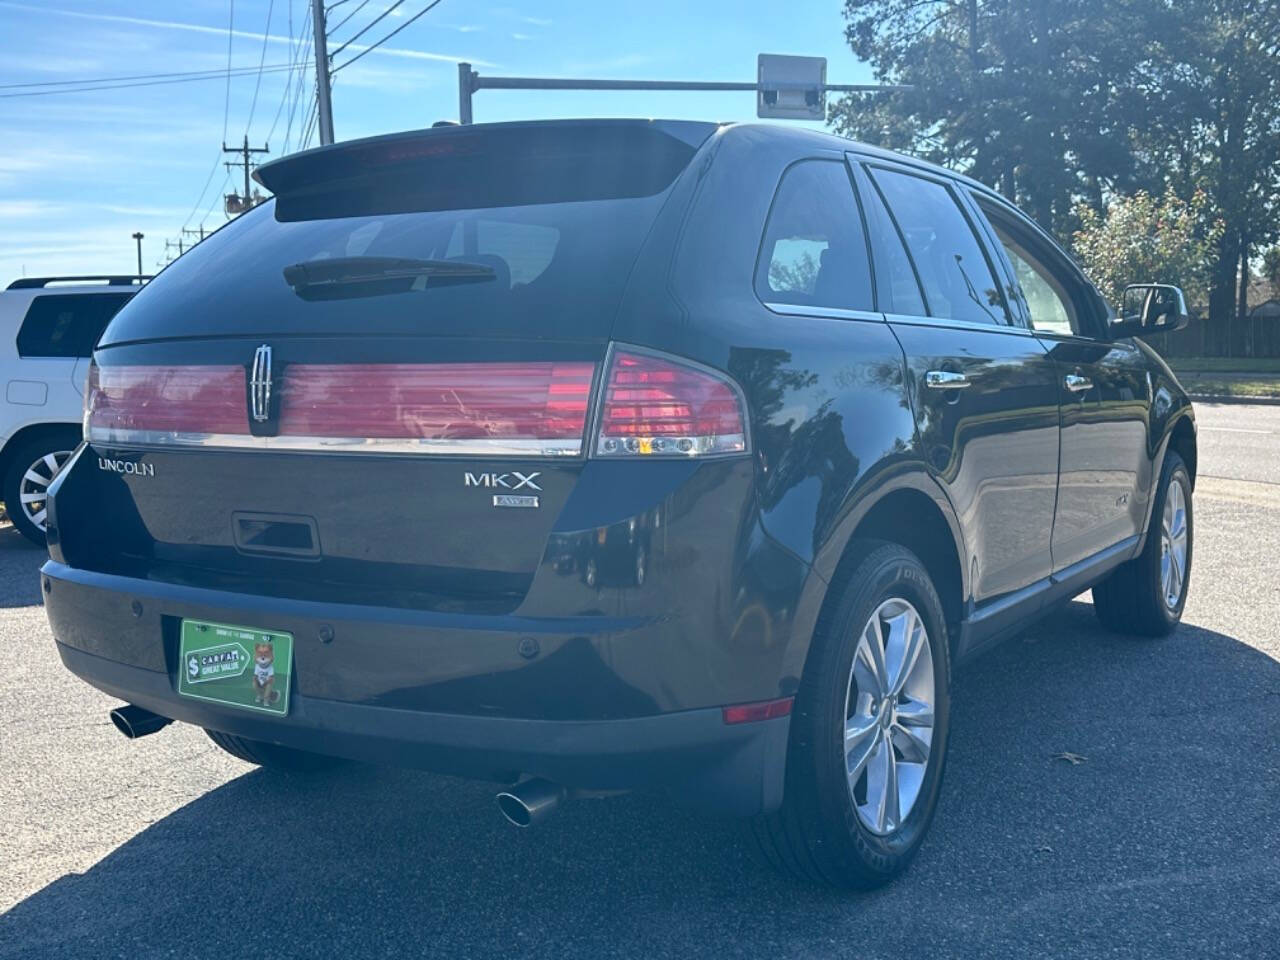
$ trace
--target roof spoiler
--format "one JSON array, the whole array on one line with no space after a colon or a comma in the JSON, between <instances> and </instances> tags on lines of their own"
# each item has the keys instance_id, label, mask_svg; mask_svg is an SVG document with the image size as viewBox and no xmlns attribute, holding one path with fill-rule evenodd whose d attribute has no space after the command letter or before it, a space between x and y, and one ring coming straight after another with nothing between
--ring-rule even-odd
<instances>
[{"instance_id":1,"label":"roof spoiler","mask_svg":"<svg viewBox=\"0 0 1280 960\"><path fill-rule=\"evenodd\" d=\"M389 172L439 157L457 157L484 150L493 139L516 139L531 143L575 132L583 136L597 130L603 139L652 131L656 139L671 138L694 150L719 126L713 122L603 119L599 120L568 120L444 126L342 142L292 154L261 165L253 174L256 181L278 196L324 184L370 176L381 168Z\"/></svg>"},{"instance_id":2,"label":"roof spoiler","mask_svg":"<svg viewBox=\"0 0 1280 960\"><path fill-rule=\"evenodd\" d=\"M23 277L10 283L7 288L8 290L44 288L52 284L73 283L105 283L110 286L131 286L140 285L153 278L149 275L88 275L78 276Z\"/></svg>"}]
</instances>

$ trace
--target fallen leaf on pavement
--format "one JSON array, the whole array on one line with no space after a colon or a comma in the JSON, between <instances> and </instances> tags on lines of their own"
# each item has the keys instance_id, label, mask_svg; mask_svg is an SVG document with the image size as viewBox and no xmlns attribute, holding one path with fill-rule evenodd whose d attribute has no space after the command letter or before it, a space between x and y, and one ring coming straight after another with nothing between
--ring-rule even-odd
<instances>
[{"instance_id":1,"label":"fallen leaf on pavement","mask_svg":"<svg viewBox=\"0 0 1280 960\"><path fill-rule=\"evenodd\" d=\"M1086 762L1088 758L1071 752L1064 752L1053 755L1051 759L1067 761L1072 765L1078 765Z\"/></svg>"}]
</instances>

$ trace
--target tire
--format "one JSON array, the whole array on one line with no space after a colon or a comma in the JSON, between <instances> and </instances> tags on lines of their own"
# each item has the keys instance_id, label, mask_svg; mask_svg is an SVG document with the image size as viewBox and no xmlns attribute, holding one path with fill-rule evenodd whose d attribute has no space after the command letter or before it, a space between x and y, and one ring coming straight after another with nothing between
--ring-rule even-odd
<instances>
[{"instance_id":1,"label":"tire","mask_svg":"<svg viewBox=\"0 0 1280 960\"><path fill-rule=\"evenodd\" d=\"M59 430L45 433L21 444L10 454L0 490L7 513L15 528L30 541L40 547L46 546L44 523L46 503L43 499L23 503L23 496L31 497L39 495L45 491L56 473L66 461L79 443L79 436L72 430Z\"/></svg>"},{"instance_id":2,"label":"tire","mask_svg":"<svg viewBox=\"0 0 1280 960\"><path fill-rule=\"evenodd\" d=\"M851 573L835 604L829 602L819 622L794 706L783 803L779 811L753 818L748 831L759 854L778 870L804 880L843 888L868 889L883 885L902 872L916 855L934 815L941 784L948 737L950 659L945 619L939 598L925 568L911 552L895 544L868 541L855 544ZM901 650L897 617L905 615L904 601L923 626L927 640L914 663L923 672L927 649L931 669L927 684L920 680L923 673L911 672L905 690L921 698L892 698L893 706L875 709L862 641L874 641L871 620L890 627L887 646ZM878 824L871 775L878 770L882 780L889 767L884 750L888 750L909 794L912 782L920 784L917 795L896 822L888 815ZM925 759L910 763L907 752L896 748L908 737L907 726L921 736L925 693L933 697L931 734ZM870 736L880 745L861 738L852 755L869 754L853 779L846 776L845 722L862 729L879 726ZM884 674L893 677L892 654Z\"/></svg>"},{"instance_id":3,"label":"tire","mask_svg":"<svg viewBox=\"0 0 1280 960\"><path fill-rule=\"evenodd\" d=\"M339 766L345 762L341 759L232 735L205 728L206 735L220 748L231 755L246 762L267 768L295 772L315 772Z\"/></svg>"},{"instance_id":4,"label":"tire","mask_svg":"<svg viewBox=\"0 0 1280 960\"><path fill-rule=\"evenodd\" d=\"M1193 556L1194 532L1191 483L1186 464L1176 452L1169 451L1166 457L1143 551L1139 556L1120 566L1093 589L1095 612L1102 624L1112 632L1158 637L1170 634L1180 621L1187 597ZM1182 534L1184 566L1177 584L1175 601L1171 603L1166 598L1165 567L1176 568L1179 505L1182 516L1180 527ZM1170 506L1175 526L1171 540L1166 524L1166 506ZM1174 502L1170 504L1171 492L1175 487Z\"/></svg>"}]
</instances>

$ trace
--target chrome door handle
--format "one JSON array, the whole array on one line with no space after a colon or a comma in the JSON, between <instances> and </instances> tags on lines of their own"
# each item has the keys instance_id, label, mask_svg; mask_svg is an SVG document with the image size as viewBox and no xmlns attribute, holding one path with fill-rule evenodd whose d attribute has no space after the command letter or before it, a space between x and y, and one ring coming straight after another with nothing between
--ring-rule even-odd
<instances>
[{"instance_id":1,"label":"chrome door handle","mask_svg":"<svg viewBox=\"0 0 1280 960\"><path fill-rule=\"evenodd\" d=\"M1072 392L1081 392L1086 391L1092 388L1093 384L1090 378L1074 374L1067 374L1064 379L1065 388Z\"/></svg>"},{"instance_id":2,"label":"chrome door handle","mask_svg":"<svg viewBox=\"0 0 1280 960\"><path fill-rule=\"evenodd\" d=\"M950 390L963 389L969 387L971 383L965 374L951 371L928 371L925 376L925 382L927 387L935 389Z\"/></svg>"}]
</instances>

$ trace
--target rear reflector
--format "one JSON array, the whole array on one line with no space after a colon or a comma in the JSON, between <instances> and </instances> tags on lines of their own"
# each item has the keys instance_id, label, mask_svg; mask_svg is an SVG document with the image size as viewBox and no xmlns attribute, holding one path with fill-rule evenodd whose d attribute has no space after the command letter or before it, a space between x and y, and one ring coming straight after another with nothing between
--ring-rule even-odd
<instances>
[{"instance_id":1,"label":"rear reflector","mask_svg":"<svg viewBox=\"0 0 1280 960\"><path fill-rule=\"evenodd\" d=\"M735 724L768 720L790 715L792 709L794 698L790 697L769 701L729 706L722 707L722 716L724 724Z\"/></svg>"},{"instance_id":2,"label":"rear reflector","mask_svg":"<svg viewBox=\"0 0 1280 960\"><path fill-rule=\"evenodd\" d=\"M664 456L691 457L745 452L746 448L745 412L739 391L728 379L712 371L664 356L619 350L614 353L607 378L594 453L598 456Z\"/></svg>"},{"instance_id":3,"label":"rear reflector","mask_svg":"<svg viewBox=\"0 0 1280 960\"><path fill-rule=\"evenodd\" d=\"M245 368L237 365L219 366L118 366L98 367L95 363L90 369L85 398L85 438L92 441L129 443L174 441L186 435L248 435Z\"/></svg>"}]
</instances>

